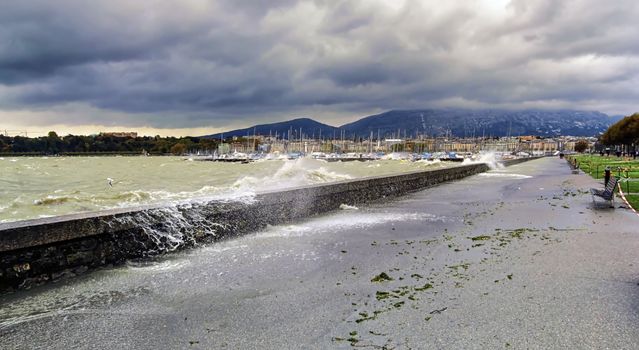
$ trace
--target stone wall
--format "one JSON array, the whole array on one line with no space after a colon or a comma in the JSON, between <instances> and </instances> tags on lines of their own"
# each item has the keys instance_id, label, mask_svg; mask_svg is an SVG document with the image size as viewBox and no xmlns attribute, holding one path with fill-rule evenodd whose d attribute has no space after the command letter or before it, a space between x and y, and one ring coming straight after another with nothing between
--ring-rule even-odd
<instances>
[{"instance_id":1,"label":"stone wall","mask_svg":"<svg viewBox=\"0 0 639 350\"><path fill-rule=\"evenodd\" d=\"M338 209L341 204L355 205L405 194L444 182L458 179L489 170L486 164L473 164L462 166L390 176L375 177L269 192L258 193L255 197L237 201L215 201L186 203L175 206L151 207L72 215L4 224L0 224L0 292L28 287L67 276L72 276L97 267L121 264L128 259L147 257L194 246L198 243L214 241L243 234L261 229L268 225L273 225ZM517 164L520 160L509 161L507 165Z\"/></svg>"}]
</instances>

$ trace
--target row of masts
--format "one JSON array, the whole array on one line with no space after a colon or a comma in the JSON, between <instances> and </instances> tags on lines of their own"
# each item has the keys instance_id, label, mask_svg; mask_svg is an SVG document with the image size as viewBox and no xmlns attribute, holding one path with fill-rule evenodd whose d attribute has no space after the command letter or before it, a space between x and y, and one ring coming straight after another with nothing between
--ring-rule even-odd
<instances>
[{"instance_id":1,"label":"row of masts","mask_svg":"<svg viewBox=\"0 0 639 350\"><path fill-rule=\"evenodd\" d=\"M232 141L221 138L221 144L229 144L228 152L240 151L245 152L298 152L302 153L323 152L335 153L362 152L368 153L401 151L422 152L452 151L461 147L469 152L489 149L496 146L505 150L513 150L513 146L509 144L514 142L512 138L453 138L450 133L439 137L432 137L416 132L411 135L405 130L399 129L395 132L390 133L388 137L382 137L380 128L377 132L369 131L368 137L364 138L356 135L348 137L346 130L334 130L327 136L324 130L320 129L309 134L304 133L303 128L295 129L291 127L284 133L269 131L268 136L257 135L257 129L253 128L253 133L247 132L245 138L236 138Z\"/></svg>"},{"instance_id":2,"label":"row of masts","mask_svg":"<svg viewBox=\"0 0 639 350\"><path fill-rule=\"evenodd\" d=\"M445 130L444 133L437 136L417 131L409 133L407 129L397 129L397 132L386 133L383 137L379 128L375 134L372 130L367 137L363 138L357 134L353 134L347 137L347 130L339 130L339 136L336 130L329 136L323 135L321 127L316 137L314 130L312 134L303 133L303 128L295 129L291 128L285 133L281 133L270 130L268 136L260 134L258 135L255 129L252 134L247 130L245 140L255 140L262 137L272 140L295 142L307 140L340 141L348 141L346 140L360 141L366 139L371 140L400 139L415 141L419 140L438 139L459 139L468 140L495 139L500 137L493 137L491 133L488 137L484 134L480 137L473 134L469 137L457 137L453 135L451 130ZM227 141L222 132L219 139L223 142ZM505 138L511 138L510 131Z\"/></svg>"}]
</instances>

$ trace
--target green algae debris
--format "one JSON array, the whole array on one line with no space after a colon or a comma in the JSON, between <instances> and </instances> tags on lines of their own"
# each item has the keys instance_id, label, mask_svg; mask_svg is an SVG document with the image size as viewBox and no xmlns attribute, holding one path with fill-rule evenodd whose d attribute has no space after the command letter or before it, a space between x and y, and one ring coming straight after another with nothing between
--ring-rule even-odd
<instances>
[{"instance_id":1,"label":"green algae debris","mask_svg":"<svg viewBox=\"0 0 639 350\"><path fill-rule=\"evenodd\" d=\"M372 278L371 281L372 282L378 282L391 281L394 279L384 272L383 272L378 275Z\"/></svg>"},{"instance_id":2,"label":"green algae debris","mask_svg":"<svg viewBox=\"0 0 639 350\"><path fill-rule=\"evenodd\" d=\"M396 308L399 308L403 306L405 303L405 301L399 301L401 302L397 302L392 305Z\"/></svg>"},{"instance_id":3,"label":"green algae debris","mask_svg":"<svg viewBox=\"0 0 639 350\"><path fill-rule=\"evenodd\" d=\"M427 283L422 286L423 287L415 287L414 290L417 291L424 291L433 288L433 285L429 283Z\"/></svg>"},{"instance_id":4,"label":"green algae debris","mask_svg":"<svg viewBox=\"0 0 639 350\"><path fill-rule=\"evenodd\" d=\"M390 293L388 292L381 291L377 291L376 294L376 299L378 300L382 300L386 299L390 297Z\"/></svg>"},{"instance_id":5,"label":"green algae debris","mask_svg":"<svg viewBox=\"0 0 639 350\"><path fill-rule=\"evenodd\" d=\"M457 270L461 268L463 268L465 270L469 269L470 263L463 263L461 264L448 266L448 268L453 270Z\"/></svg>"},{"instance_id":6,"label":"green algae debris","mask_svg":"<svg viewBox=\"0 0 639 350\"><path fill-rule=\"evenodd\" d=\"M470 239L473 241L481 241L490 240L491 238L491 236L485 235L481 235L479 236L471 237Z\"/></svg>"}]
</instances>

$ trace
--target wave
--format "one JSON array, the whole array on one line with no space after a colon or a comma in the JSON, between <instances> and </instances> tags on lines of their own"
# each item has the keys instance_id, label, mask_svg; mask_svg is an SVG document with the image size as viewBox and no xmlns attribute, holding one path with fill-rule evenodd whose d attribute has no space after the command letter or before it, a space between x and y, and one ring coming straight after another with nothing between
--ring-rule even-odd
<instances>
[{"instance_id":1,"label":"wave","mask_svg":"<svg viewBox=\"0 0 639 350\"><path fill-rule=\"evenodd\" d=\"M269 190L274 190L298 186L338 181L352 179L350 175L336 173L323 167L321 162L315 160L300 158L300 159L284 161L283 165L272 175L263 177L247 176L242 177L234 182L230 187L234 189Z\"/></svg>"},{"instance_id":2,"label":"wave","mask_svg":"<svg viewBox=\"0 0 639 350\"><path fill-rule=\"evenodd\" d=\"M461 165L477 164L484 163L488 165L490 169L502 169L506 167L501 163L500 163L496 153L492 152L488 152L486 153L480 153L478 158L474 159L467 158L462 161Z\"/></svg>"},{"instance_id":3,"label":"wave","mask_svg":"<svg viewBox=\"0 0 639 350\"><path fill-rule=\"evenodd\" d=\"M63 206L76 208L72 212L92 210L104 210L116 208L126 208L141 205L161 203L171 205L194 203L213 200L224 201L233 201L245 203L253 203L255 195L254 191L216 187L212 186L205 186L197 190L176 192L133 190L120 192L116 191L109 191L97 194L88 192L74 191L64 194L58 189L53 194L31 201L34 206L51 208ZM9 204L0 206L0 212L27 204L22 202L20 196ZM55 209L56 213L61 209Z\"/></svg>"},{"instance_id":4,"label":"wave","mask_svg":"<svg viewBox=\"0 0 639 350\"><path fill-rule=\"evenodd\" d=\"M54 192L58 195L50 195L34 200L33 204L37 206L53 206L71 203L89 203L98 204L103 202L116 201L120 203L137 203L147 201L156 198L152 192L147 192L138 190L134 191L116 192L109 196L101 195L86 194L82 195L79 191L72 191L74 195L68 194L59 194L61 190L57 190Z\"/></svg>"},{"instance_id":5,"label":"wave","mask_svg":"<svg viewBox=\"0 0 639 350\"><path fill-rule=\"evenodd\" d=\"M81 198L74 196L57 196L49 195L39 199L34 200L33 203L34 205L43 206L59 205L70 202L81 202L82 200Z\"/></svg>"}]
</instances>

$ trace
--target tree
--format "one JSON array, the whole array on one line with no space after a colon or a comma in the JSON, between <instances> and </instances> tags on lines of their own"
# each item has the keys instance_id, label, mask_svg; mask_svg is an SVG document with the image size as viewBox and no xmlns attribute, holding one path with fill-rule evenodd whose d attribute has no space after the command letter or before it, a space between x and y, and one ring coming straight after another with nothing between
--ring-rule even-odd
<instances>
[{"instance_id":1,"label":"tree","mask_svg":"<svg viewBox=\"0 0 639 350\"><path fill-rule=\"evenodd\" d=\"M20 136L11 137L0 135L0 152L17 153L57 154L66 153L112 153L141 154L143 150L157 154L165 154L169 153L182 154L191 150L215 150L218 142L212 139L193 137L184 137L180 138L170 137L163 138L158 136L150 137L123 138L104 135L83 136L79 135L67 135L61 138L56 132L50 132L45 136L31 138Z\"/></svg>"},{"instance_id":2,"label":"tree","mask_svg":"<svg viewBox=\"0 0 639 350\"><path fill-rule=\"evenodd\" d=\"M607 145L627 145L639 143L639 112L624 118L608 128L601 137L601 142Z\"/></svg>"},{"instance_id":3,"label":"tree","mask_svg":"<svg viewBox=\"0 0 639 350\"><path fill-rule=\"evenodd\" d=\"M171 153L175 155L182 155L186 152L187 148L185 144L181 143L177 143L171 147L170 152Z\"/></svg>"},{"instance_id":4,"label":"tree","mask_svg":"<svg viewBox=\"0 0 639 350\"><path fill-rule=\"evenodd\" d=\"M56 154L59 152L62 145L62 141L55 131L51 131L48 133L47 140L47 148L46 152L50 154Z\"/></svg>"},{"instance_id":5,"label":"tree","mask_svg":"<svg viewBox=\"0 0 639 350\"><path fill-rule=\"evenodd\" d=\"M574 148L575 151L581 153L582 153L588 149L589 147L589 143L585 140L578 140L575 145Z\"/></svg>"}]
</instances>

